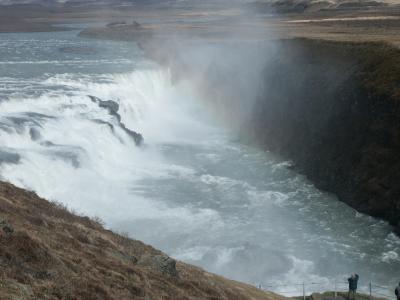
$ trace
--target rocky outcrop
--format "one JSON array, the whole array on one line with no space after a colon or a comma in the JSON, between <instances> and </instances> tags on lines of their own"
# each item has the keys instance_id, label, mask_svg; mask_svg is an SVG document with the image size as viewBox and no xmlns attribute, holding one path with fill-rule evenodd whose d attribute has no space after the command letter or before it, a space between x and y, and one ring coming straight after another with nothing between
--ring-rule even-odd
<instances>
[{"instance_id":1,"label":"rocky outcrop","mask_svg":"<svg viewBox=\"0 0 400 300\"><path fill-rule=\"evenodd\" d=\"M60 204L52 203L40 198L33 193L18 188L0 181L0 300L23 299L62 299L93 300L105 299L109 300L142 299L219 299L285 300L286 298L271 293L264 292L252 286L229 280L175 260L155 249L138 241L114 233L103 228L99 220L72 214Z\"/></svg>"},{"instance_id":2,"label":"rocky outcrop","mask_svg":"<svg viewBox=\"0 0 400 300\"><path fill-rule=\"evenodd\" d=\"M119 108L119 104L116 102L112 100L102 100L94 96L88 95L92 102L96 103L101 108L103 108L107 110L109 114L116 118L117 121L121 129L125 131L126 134L132 138L137 146L140 146L143 142L144 140L142 135L126 127L126 126L122 121L120 114L118 112ZM109 124L108 125L112 127L112 126L113 125Z\"/></svg>"},{"instance_id":3,"label":"rocky outcrop","mask_svg":"<svg viewBox=\"0 0 400 300\"><path fill-rule=\"evenodd\" d=\"M153 270L160 273L169 275L174 277L178 276L178 273L176 269L176 261L173 259L165 255L147 255L143 257L142 257L138 264L145 267L148 267Z\"/></svg>"},{"instance_id":4,"label":"rocky outcrop","mask_svg":"<svg viewBox=\"0 0 400 300\"><path fill-rule=\"evenodd\" d=\"M263 76L264 83L253 112L242 135L248 140L255 141L262 146L293 160L299 170L305 174L320 188L337 194L340 199L360 211L387 220L400 232L400 109L400 51L384 44L360 44L302 40L281 41L279 54L265 69Z\"/></svg>"}]
</instances>

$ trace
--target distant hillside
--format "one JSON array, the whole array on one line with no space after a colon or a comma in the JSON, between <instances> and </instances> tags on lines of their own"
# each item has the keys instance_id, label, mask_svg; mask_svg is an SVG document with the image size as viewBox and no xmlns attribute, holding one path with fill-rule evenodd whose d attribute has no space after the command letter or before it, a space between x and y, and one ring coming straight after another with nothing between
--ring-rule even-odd
<instances>
[{"instance_id":1,"label":"distant hillside","mask_svg":"<svg viewBox=\"0 0 400 300\"><path fill-rule=\"evenodd\" d=\"M131 3L135 1L131 0L133 1L121 0L98 0L100 1L92 0L0 0L0 5L14 5L29 4L33 4L47 6L57 5L72 4L102 4L109 3L107 4L127 3L125 2Z\"/></svg>"},{"instance_id":2,"label":"distant hillside","mask_svg":"<svg viewBox=\"0 0 400 300\"><path fill-rule=\"evenodd\" d=\"M78 6L87 5L95 5L100 6L105 5L110 6L133 5L155 5L153 4L162 5L179 5L184 6L188 5L193 6L200 6L206 4L224 4L228 7L233 4L238 3L247 3L247 0L200 0L202 1L194 0L0 0L0 5L13 5L30 4L46 6L67 6L80 5Z\"/></svg>"},{"instance_id":3,"label":"distant hillside","mask_svg":"<svg viewBox=\"0 0 400 300\"><path fill-rule=\"evenodd\" d=\"M55 5L59 6L68 5L82 5L86 4L95 5L124 5L147 4L153 4L188 5L195 6L207 4L223 4L228 7L235 4L240 3L248 5L260 9L265 9L274 8L283 10L288 9L295 9L306 8L314 6L329 8L341 8L370 7L391 4L400 4L400 0L204 0L200 1L196 0L0 0L0 5L9 5L32 4L47 6L51 6Z\"/></svg>"},{"instance_id":4,"label":"distant hillside","mask_svg":"<svg viewBox=\"0 0 400 300\"><path fill-rule=\"evenodd\" d=\"M311 12L329 10L343 10L341 11L349 10L368 9L396 4L400 4L400 1L396 0L391 1L389 0L256 0L247 2L248 7L257 12L262 13L267 13L271 12L280 13L299 13L311 11Z\"/></svg>"}]
</instances>

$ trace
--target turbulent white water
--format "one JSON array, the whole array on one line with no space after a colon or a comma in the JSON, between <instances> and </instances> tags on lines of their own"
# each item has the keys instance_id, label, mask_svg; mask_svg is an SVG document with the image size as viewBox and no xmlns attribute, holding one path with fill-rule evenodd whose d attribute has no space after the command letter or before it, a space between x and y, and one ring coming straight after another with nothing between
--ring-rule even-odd
<instances>
[{"instance_id":1,"label":"turbulent white water","mask_svg":"<svg viewBox=\"0 0 400 300\"><path fill-rule=\"evenodd\" d=\"M103 218L108 226L158 247L174 257L206 268L211 271L254 284L273 285L270 289L290 294L301 294L301 282L317 284L307 286L307 291L333 289L335 278L341 283L351 271L361 274L361 286L365 288L370 279L379 285L392 285L398 282L400 262L400 240L392 234L387 224L356 212L332 196L319 191L303 177L288 168L290 164L261 151L233 142L228 133L213 125L204 112L201 99L189 82L173 82L168 70L162 69L145 60L136 46L124 43L87 41L75 37L76 32L31 34L0 34L0 170L2 178L22 187L32 189L45 198L61 202L80 213ZM120 126L117 119L91 101L87 95L118 102L122 122L130 129L142 133L146 142L143 147L137 148L132 138ZM96 50L90 54L59 51L64 46L87 47ZM274 286L284 282L290 286Z\"/></svg>"}]
</instances>

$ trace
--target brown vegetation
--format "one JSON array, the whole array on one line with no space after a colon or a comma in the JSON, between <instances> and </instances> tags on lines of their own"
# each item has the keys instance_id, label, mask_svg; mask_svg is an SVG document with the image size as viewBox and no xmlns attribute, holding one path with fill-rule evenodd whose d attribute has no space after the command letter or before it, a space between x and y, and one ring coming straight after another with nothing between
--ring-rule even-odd
<instances>
[{"instance_id":1,"label":"brown vegetation","mask_svg":"<svg viewBox=\"0 0 400 300\"><path fill-rule=\"evenodd\" d=\"M0 300L13 299L152 299L283 299L283 297L261 291L251 286L226 279L206 272L199 268L176 261L150 246L117 234L103 228L99 222L85 217L74 215L60 204L52 203L40 198L35 194L15 187L11 184L0 182Z\"/></svg>"}]
</instances>

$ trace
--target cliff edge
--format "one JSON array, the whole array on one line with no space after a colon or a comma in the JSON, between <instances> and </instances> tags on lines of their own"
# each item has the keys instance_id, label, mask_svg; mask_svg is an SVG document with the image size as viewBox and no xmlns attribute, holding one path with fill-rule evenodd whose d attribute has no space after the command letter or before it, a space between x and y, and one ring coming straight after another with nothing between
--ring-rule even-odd
<instances>
[{"instance_id":1,"label":"cliff edge","mask_svg":"<svg viewBox=\"0 0 400 300\"><path fill-rule=\"evenodd\" d=\"M264 83L253 112L249 119L243 136L272 151L292 160L300 171L307 175L319 188L335 193L343 201L360 211L389 221L394 227L396 232L400 234L400 105L400 49L381 43L359 43L333 42L317 40L295 39L280 42L279 54L265 68L262 79Z\"/></svg>"}]
</instances>

